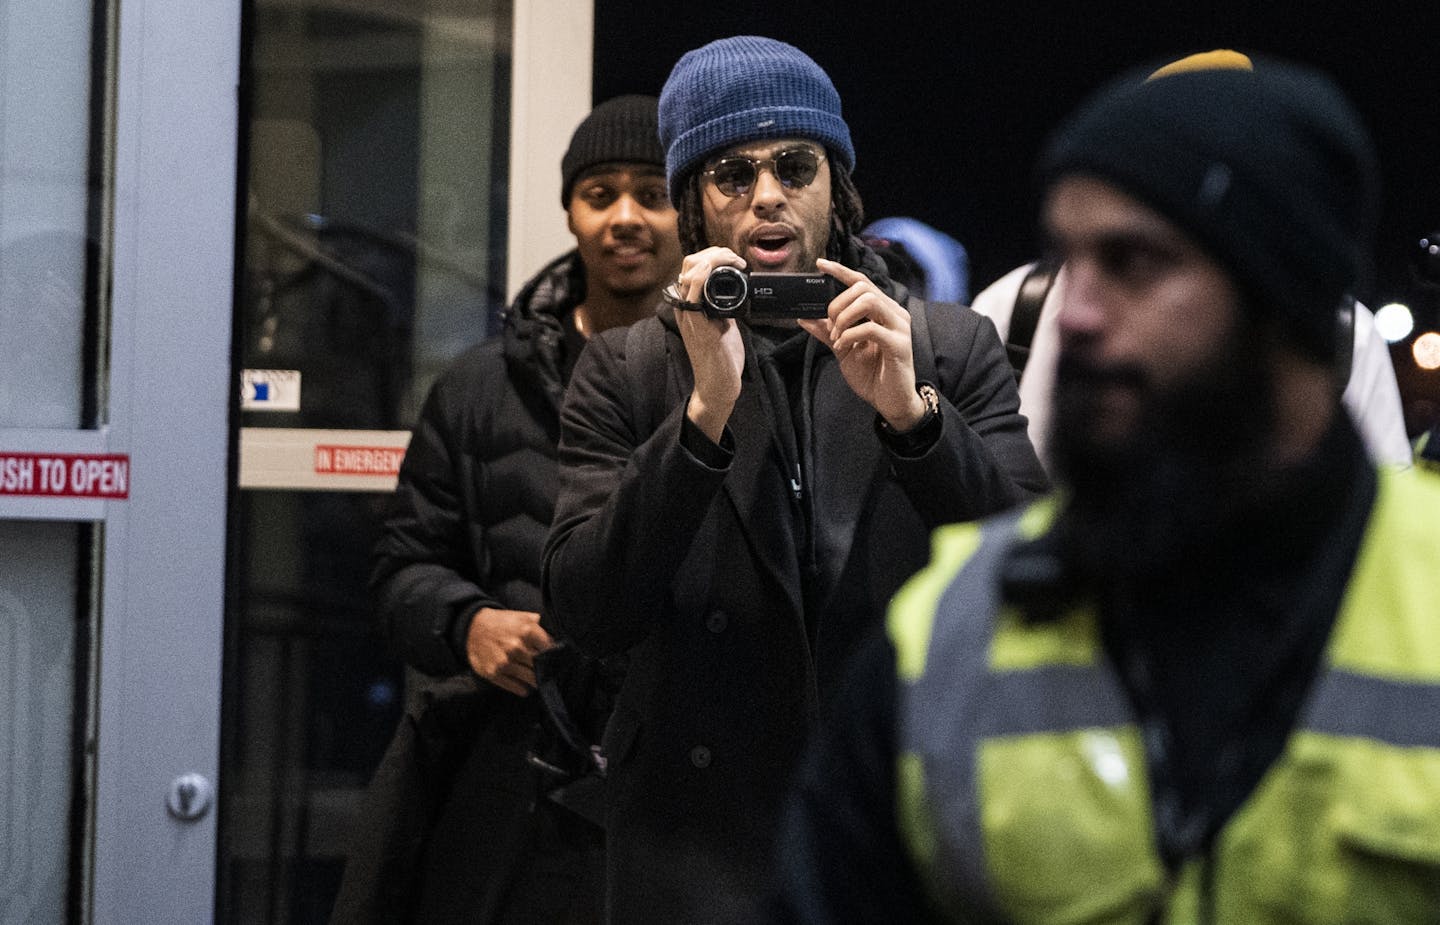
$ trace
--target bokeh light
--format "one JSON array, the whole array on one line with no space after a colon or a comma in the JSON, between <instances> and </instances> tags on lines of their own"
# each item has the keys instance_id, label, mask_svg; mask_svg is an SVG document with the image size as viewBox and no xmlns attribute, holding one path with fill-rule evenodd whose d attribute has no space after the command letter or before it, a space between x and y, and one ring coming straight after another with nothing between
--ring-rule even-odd
<instances>
[{"instance_id":1,"label":"bokeh light","mask_svg":"<svg viewBox=\"0 0 1440 925\"><path fill-rule=\"evenodd\" d=\"M1411 309L1402 303L1392 302L1379 308L1375 314L1375 324L1377 332L1389 343L1395 343L1407 337L1413 329L1414 321Z\"/></svg>"},{"instance_id":2,"label":"bokeh light","mask_svg":"<svg viewBox=\"0 0 1440 925\"><path fill-rule=\"evenodd\" d=\"M1422 369L1431 370L1440 369L1440 334L1432 331L1420 335L1415 341L1412 347L1412 353L1416 362Z\"/></svg>"}]
</instances>

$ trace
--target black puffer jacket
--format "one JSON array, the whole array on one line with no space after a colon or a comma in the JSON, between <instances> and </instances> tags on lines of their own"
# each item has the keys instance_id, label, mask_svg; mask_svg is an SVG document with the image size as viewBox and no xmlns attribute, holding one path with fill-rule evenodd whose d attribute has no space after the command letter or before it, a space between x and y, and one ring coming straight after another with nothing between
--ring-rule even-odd
<instances>
[{"instance_id":1,"label":"black puffer jacket","mask_svg":"<svg viewBox=\"0 0 1440 925\"><path fill-rule=\"evenodd\" d=\"M432 388L413 433L383 535L374 552L371 588L384 636L406 663L429 675L442 676L465 672L464 645L469 616L482 606L539 612L541 556L556 497L559 403L573 358L565 355L562 319L584 296L583 269L573 251L549 264L525 286L505 315L503 333L472 348L455 361Z\"/></svg>"},{"instance_id":2,"label":"black puffer jacket","mask_svg":"<svg viewBox=\"0 0 1440 925\"><path fill-rule=\"evenodd\" d=\"M585 749L565 748L538 696L517 697L481 680L470 671L464 654L469 618L479 607L540 611L541 550L556 499L558 407L579 340L567 340L562 320L584 297L583 271L576 252L553 261L526 285L506 314L503 331L459 357L432 387L414 431L373 560L371 591L384 639L406 663L432 677L414 696L371 783L354 832L333 923L569 923L594 921L599 909L604 836L586 809L573 813L556 805L579 806L580 799L560 799L566 778L541 771L527 759L532 753L575 774L584 770ZM568 648L544 655L582 733L598 738L610 700L598 668Z\"/></svg>"}]
</instances>

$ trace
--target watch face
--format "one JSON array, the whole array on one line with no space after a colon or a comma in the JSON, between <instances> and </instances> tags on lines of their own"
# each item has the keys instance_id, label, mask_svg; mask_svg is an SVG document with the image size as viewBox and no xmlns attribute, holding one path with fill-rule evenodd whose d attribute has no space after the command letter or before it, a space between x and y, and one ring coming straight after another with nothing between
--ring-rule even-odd
<instances>
[{"instance_id":1,"label":"watch face","mask_svg":"<svg viewBox=\"0 0 1440 925\"><path fill-rule=\"evenodd\" d=\"M878 426L888 433L901 435L914 433L939 415L939 393L930 383L921 383L916 386L916 391L921 396L925 406L925 411L920 420L908 431L902 433L895 431L889 423L877 415Z\"/></svg>"},{"instance_id":2,"label":"watch face","mask_svg":"<svg viewBox=\"0 0 1440 925\"><path fill-rule=\"evenodd\" d=\"M926 404L928 413L936 415L939 411L939 399L937 390L930 384L926 383L919 386L918 390L922 398Z\"/></svg>"}]
</instances>

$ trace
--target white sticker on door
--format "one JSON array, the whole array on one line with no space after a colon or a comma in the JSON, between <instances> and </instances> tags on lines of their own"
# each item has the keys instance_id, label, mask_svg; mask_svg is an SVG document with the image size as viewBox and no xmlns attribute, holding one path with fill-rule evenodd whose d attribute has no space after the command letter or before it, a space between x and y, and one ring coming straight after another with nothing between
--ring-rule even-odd
<instances>
[{"instance_id":1,"label":"white sticker on door","mask_svg":"<svg viewBox=\"0 0 1440 925\"><path fill-rule=\"evenodd\" d=\"M248 411L300 411L301 374L299 370L247 369L241 371L241 409Z\"/></svg>"}]
</instances>

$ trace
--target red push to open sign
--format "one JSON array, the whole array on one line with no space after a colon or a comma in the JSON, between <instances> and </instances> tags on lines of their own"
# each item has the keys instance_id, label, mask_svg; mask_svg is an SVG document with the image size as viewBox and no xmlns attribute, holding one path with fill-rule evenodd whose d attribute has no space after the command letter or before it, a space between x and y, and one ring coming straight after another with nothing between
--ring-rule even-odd
<instances>
[{"instance_id":1,"label":"red push to open sign","mask_svg":"<svg viewBox=\"0 0 1440 925\"><path fill-rule=\"evenodd\" d=\"M99 454L15 453L0 452L0 495L118 499L128 499L130 476L130 456L123 454Z\"/></svg>"}]
</instances>

